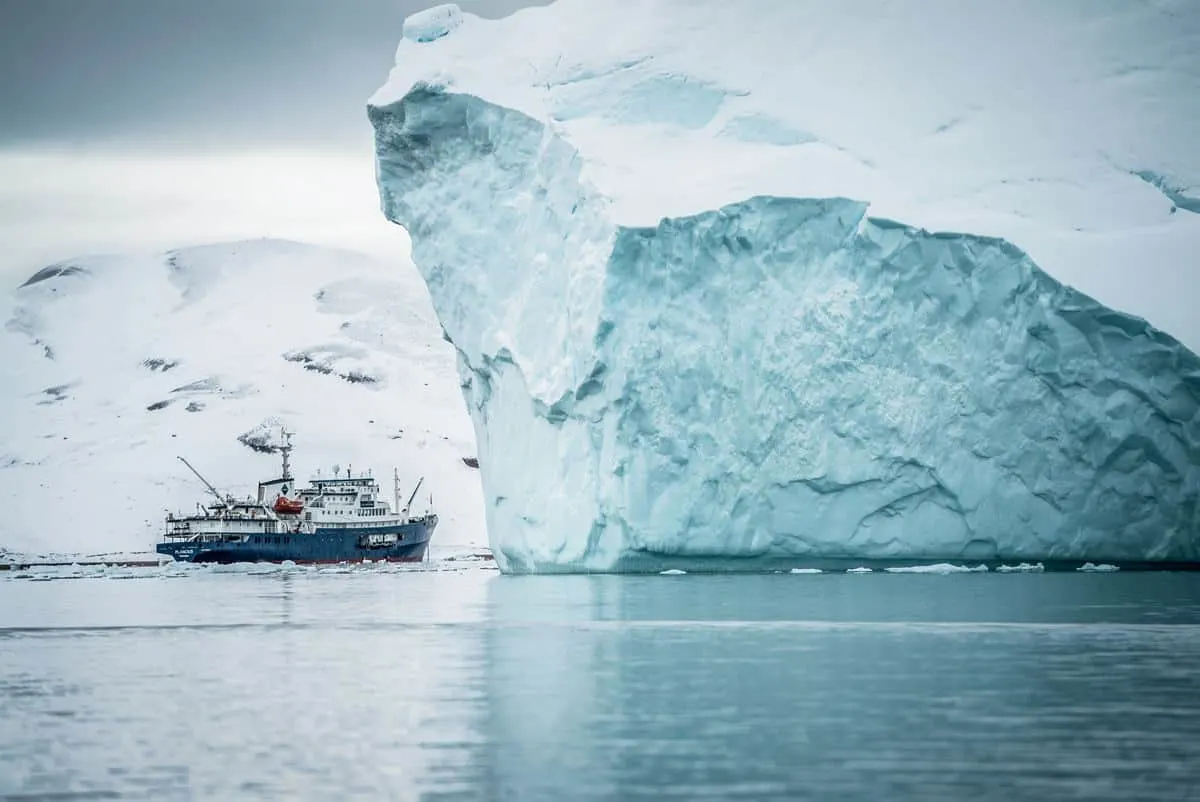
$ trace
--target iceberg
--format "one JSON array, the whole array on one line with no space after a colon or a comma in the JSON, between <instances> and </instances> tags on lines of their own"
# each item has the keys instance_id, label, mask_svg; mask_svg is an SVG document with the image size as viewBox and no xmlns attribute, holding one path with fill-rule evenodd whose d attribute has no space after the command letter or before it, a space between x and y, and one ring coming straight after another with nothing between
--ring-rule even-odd
<instances>
[{"instance_id":1,"label":"iceberg","mask_svg":"<svg viewBox=\"0 0 1200 802\"><path fill-rule=\"evenodd\" d=\"M1077 4L931 4L869 14L828 4L560 0L491 22L443 5L406 25L392 74L369 101L382 212L405 229L457 365L477 440L489 538L500 568L507 572L704 570L777 564L1125 562L1200 562L1200 359L1174 337L1065 283L1084 253L1108 270L1133 249L1155 242L1156 270L1183 270L1200 244L1200 218L1184 203L1200 184L1200 158L1188 135L1200 118L1197 14L1146 6L1097 15ZM1034 263L1030 247L1048 256L1056 276ZM1030 57L1012 62L1014 39Z\"/></svg>"}]
</instances>

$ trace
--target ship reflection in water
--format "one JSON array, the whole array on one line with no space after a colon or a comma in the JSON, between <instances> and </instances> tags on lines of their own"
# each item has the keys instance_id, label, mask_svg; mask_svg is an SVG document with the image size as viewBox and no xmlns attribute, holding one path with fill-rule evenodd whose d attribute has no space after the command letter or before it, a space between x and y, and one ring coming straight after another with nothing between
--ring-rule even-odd
<instances>
[{"instance_id":1,"label":"ship reflection in water","mask_svg":"<svg viewBox=\"0 0 1200 802\"><path fill-rule=\"evenodd\" d=\"M434 561L424 568L171 567L179 578L34 582L0 577L0 798L88 794L160 799L632 799L646 797L746 799L1180 799L1193 788L1200 759L1200 576L1172 574L501 577L481 563Z\"/></svg>"}]
</instances>

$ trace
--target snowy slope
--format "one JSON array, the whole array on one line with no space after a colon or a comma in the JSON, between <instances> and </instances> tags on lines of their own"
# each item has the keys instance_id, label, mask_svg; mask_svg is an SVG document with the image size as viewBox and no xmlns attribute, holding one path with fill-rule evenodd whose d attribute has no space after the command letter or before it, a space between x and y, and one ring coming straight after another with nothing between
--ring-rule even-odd
<instances>
[{"instance_id":1,"label":"snowy slope","mask_svg":"<svg viewBox=\"0 0 1200 802\"><path fill-rule=\"evenodd\" d=\"M490 535L503 567L513 570L612 569L632 557L1110 558L1200 559L1200 363L1178 340L1092 300L1141 316L1190 345L1200 344L1193 270L1200 245L1200 11L1186 3L767 2L563 1L490 23L445 6L408 20L389 81L370 100L383 213L407 228L439 318L456 348L480 447Z\"/></svg>"},{"instance_id":2,"label":"snowy slope","mask_svg":"<svg viewBox=\"0 0 1200 802\"><path fill-rule=\"evenodd\" d=\"M97 552L151 548L166 509L189 509L205 492L174 456L183 454L220 488L243 493L278 469L278 456L255 452L237 438L280 421L296 432L294 465L301 478L336 465L373 470L390 494L393 466L409 489L422 474L443 521L435 538L442 544L483 542L478 473L461 461L476 452L454 369L453 349L443 341L425 289L412 267L385 265L359 254L280 240L254 240L189 248L157 255L85 257L39 270L5 299L0 366L0 491L6 512L0 520L0 544L15 551Z\"/></svg>"}]
</instances>

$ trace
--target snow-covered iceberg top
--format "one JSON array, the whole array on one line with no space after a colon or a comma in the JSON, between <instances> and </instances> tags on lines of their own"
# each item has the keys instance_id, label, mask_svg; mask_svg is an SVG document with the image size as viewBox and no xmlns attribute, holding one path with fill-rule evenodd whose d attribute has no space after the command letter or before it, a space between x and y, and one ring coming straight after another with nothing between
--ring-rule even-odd
<instances>
[{"instance_id":1,"label":"snow-covered iceberg top","mask_svg":"<svg viewBox=\"0 0 1200 802\"><path fill-rule=\"evenodd\" d=\"M1055 248L1043 232L1137 227L1164 223L1171 208L1200 210L1200 175L1194 138L1200 126L1200 15L1186 4L1115 4L1102 9L1088 3L915 3L901 8L885 0L857 3L696 0L560 0L547 7L524 10L502 20L484 20L445 4L409 18L391 75L369 103L384 108L423 84L477 97L540 121L584 155L584 178L609 200L611 220L626 225L649 225L760 195L857 198L871 202L873 214L932 229L966 231L1010 238L1032 251L1029 234L1055 263L1079 252L1083 245ZM408 33L444 19L443 38L420 44ZM1176 245L1183 232L1159 232L1153 238Z\"/></svg>"},{"instance_id":2,"label":"snow-covered iceberg top","mask_svg":"<svg viewBox=\"0 0 1200 802\"><path fill-rule=\"evenodd\" d=\"M405 21L403 27L403 33L404 39L419 43L430 42L447 35L461 24L462 16L460 9L456 4L443 4L409 16Z\"/></svg>"},{"instance_id":3,"label":"snow-covered iceberg top","mask_svg":"<svg viewBox=\"0 0 1200 802\"><path fill-rule=\"evenodd\" d=\"M1178 270L1200 247L1200 163L1191 134L1200 118L1195 14L1132 5L1107 15L1077 4L943 4L866 9L860 4L563 0L489 22L444 6L409 20L390 79L370 100L383 212L406 228L447 337L454 345L479 444L490 538L506 570L614 569L711 559L792 557L1035 561L1043 559L1196 560L1200 554L1200 361L1173 338L1062 284L1038 268L1017 242L1071 281L1154 251L1152 270ZM1149 281L1131 285L1122 305L1140 310ZM912 225L974 233L934 235Z\"/></svg>"}]
</instances>

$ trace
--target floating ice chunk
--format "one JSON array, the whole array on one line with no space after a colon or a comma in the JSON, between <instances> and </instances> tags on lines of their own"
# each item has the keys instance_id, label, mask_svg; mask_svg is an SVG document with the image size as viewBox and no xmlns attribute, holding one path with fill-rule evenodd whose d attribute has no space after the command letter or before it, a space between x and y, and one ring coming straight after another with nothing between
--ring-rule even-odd
<instances>
[{"instance_id":1,"label":"floating ice chunk","mask_svg":"<svg viewBox=\"0 0 1200 802\"><path fill-rule=\"evenodd\" d=\"M1045 571L1042 562L1032 563L1023 562L1016 565L1000 565L995 570L1001 573L1039 573Z\"/></svg>"},{"instance_id":2,"label":"floating ice chunk","mask_svg":"<svg viewBox=\"0 0 1200 802\"><path fill-rule=\"evenodd\" d=\"M948 574L957 573L976 573L989 571L987 566L982 564L974 566L958 565L946 563L938 563L940 564L896 567L889 567L884 570L890 573Z\"/></svg>"},{"instance_id":3,"label":"floating ice chunk","mask_svg":"<svg viewBox=\"0 0 1200 802\"><path fill-rule=\"evenodd\" d=\"M1119 571L1119 566L1104 563L1096 564L1088 562L1078 568L1075 570L1082 572L1114 572Z\"/></svg>"},{"instance_id":4,"label":"floating ice chunk","mask_svg":"<svg viewBox=\"0 0 1200 802\"><path fill-rule=\"evenodd\" d=\"M420 43L432 42L447 35L462 23L461 11L457 4L449 3L430 8L407 17L403 24L403 37L408 40Z\"/></svg>"}]
</instances>

